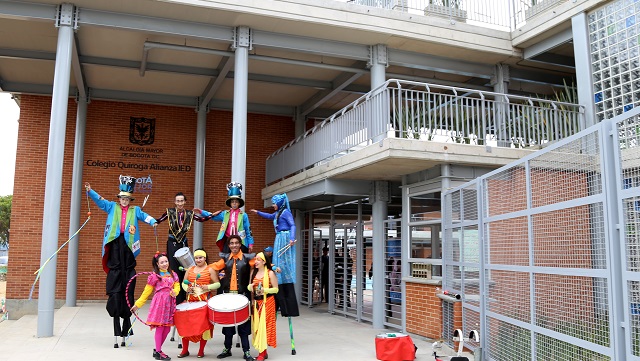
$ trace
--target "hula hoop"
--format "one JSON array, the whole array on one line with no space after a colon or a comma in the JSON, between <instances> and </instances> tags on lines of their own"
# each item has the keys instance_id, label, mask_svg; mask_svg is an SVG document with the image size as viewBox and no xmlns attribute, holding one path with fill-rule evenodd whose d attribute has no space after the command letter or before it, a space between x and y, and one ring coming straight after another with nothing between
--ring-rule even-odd
<instances>
[{"instance_id":1,"label":"hula hoop","mask_svg":"<svg viewBox=\"0 0 640 361\"><path fill-rule=\"evenodd\" d=\"M127 302L129 309L132 307L130 301L128 297L128 292L131 282L136 278L141 275L146 275L157 274L154 272L142 272L135 274L128 282L126 286L125 293L125 298ZM142 323L150 327L154 327L143 320L138 316L137 312L132 312L133 315Z\"/></svg>"}]
</instances>

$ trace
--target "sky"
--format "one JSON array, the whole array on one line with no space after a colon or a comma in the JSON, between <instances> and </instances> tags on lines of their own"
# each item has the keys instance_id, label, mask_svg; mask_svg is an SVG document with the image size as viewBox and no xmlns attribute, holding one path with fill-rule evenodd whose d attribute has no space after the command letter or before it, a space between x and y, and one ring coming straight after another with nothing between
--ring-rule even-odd
<instances>
[{"instance_id":1,"label":"sky","mask_svg":"<svg viewBox=\"0 0 640 361\"><path fill-rule=\"evenodd\" d=\"M11 99L11 94L7 93L0 93L0 196L4 196L13 194L13 183L15 168L15 163L17 143L19 111L19 107L15 101Z\"/></svg>"}]
</instances>

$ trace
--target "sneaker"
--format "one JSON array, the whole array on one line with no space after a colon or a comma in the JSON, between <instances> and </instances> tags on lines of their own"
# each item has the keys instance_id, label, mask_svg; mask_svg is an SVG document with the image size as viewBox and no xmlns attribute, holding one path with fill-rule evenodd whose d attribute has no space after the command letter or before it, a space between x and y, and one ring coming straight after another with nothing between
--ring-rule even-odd
<instances>
[{"instance_id":1,"label":"sneaker","mask_svg":"<svg viewBox=\"0 0 640 361\"><path fill-rule=\"evenodd\" d=\"M158 360L162 360L166 361L171 360L171 357L170 357L163 352L161 351L159 352L158 353Z\"/></svg>"},{"instance_id":2,"label":"sneaker","mask_svg":"<svg viewBox=\"0 0 640 361\"><path fill-rule=\"evenodd\" d=\"M244 351L244 353L243 357L245 361L254 361L254 358L251 356L250 351Z\"/></svg>"},{"instance_id":3,"label":"sneaker","mask_svg":"<svg viewBox=\"0 0 640 361\"><path fill-rule=\"evenodd\" d=\"M221 353L216 357L219 359L221 359L232 356L231 351L230 349L224 348L223 349L222 353Z\"/></svg>"}]
</instances>

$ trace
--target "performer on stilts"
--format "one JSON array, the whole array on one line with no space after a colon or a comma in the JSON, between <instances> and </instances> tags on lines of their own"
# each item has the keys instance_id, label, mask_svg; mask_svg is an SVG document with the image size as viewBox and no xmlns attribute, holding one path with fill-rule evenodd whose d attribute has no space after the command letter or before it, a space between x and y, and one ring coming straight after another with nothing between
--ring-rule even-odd
<instances>
[{"instance_id":1,"label":"performer on stilts","mask_svg":"<svg viewBox=\"0 0 640 361\"><path fill-rule=\"evenodd\" d=\"M207 301L212 295L212 291L217 290L221 285L219 281L217 273L208 265L208 258L206 252L202 249L198 249L194 251L194 258L196 265L189 268L186 273L184 282L182 282L182 287L188 295L187 302ZM198 359L204 357L204 351L207 341L213 338L213 332L214 326L206 320L210 327L200 335L187 337L182 337L182 352L176 357L181 358L189 356L189 342L199 343L199 351L197 355ZM193 320L192 323L197 323Z\"/></svg>"},{"instance_id":2,"label":"performer on stilts","mask_svg":"<svg viewBox=\"0 0 640 361\"><path fill-rule=\"evenodd\" d=\"M205 220L212 219L216 221L222 222L217 238L216 243L222 253L230 253L228 240L231 235L238 235L242 241L240 250L244 253L251 253L253 248L254 242L251 231L248 215L240 209L244 206L244 201L242 198L242 185L236 182L232 182L227 185L228 198L225 204L231 208L228 210L211 213L205 210L201 211L202 216Z\"/></svg>"},{"instance_id":3,"label":"performer on stilts","mask_svg":"<svg viewBox=\"0 0 640 361\"><path fill-rule=\"evenodd\" d=\"M156 228L157 224L154 218L142 211L140 207L130 205L130 201L134 200L133 194L137 178L119 175L120 182L118 198L118 203L106 200L93 190L89 182L85 182L85 188L89 197L93 200L98 207L108 214L104 231L102 254L102 260L103 270L107 273L106 286L106 293L108 297L106 308L109 314L113 319L114 335L115 339L114 348L118 348L117 336L121 337L121 346L125 346L125 338L131 327L131 312L127 304L126 296L130 301L134 301L135 278L129 290L129 294L125 296L125 291L128 281L135 275L136 259L140 252L140 234L138 222L142 221Z\"/></svg>"},{"instance_id":4,"label":"performer on stilts","mask_svg":"<svg viewBox=\"0 0 640 361\"><path fill-rule=\"evenodd\" d=\"M287 317L289 324L292 354L296 355L291 317L295 317L299 316L298 304L295 292L296 272L296 228L293 216L291 212L287 195L283 194L274 195L271 200L275 213L268 213L251 209L251 211L266 219L273 220L276 235L273 249L273 264L282 270L276 274L279 286L279 291L276 296L276 299L282 316Z\"/></svg>"}]
</instances>

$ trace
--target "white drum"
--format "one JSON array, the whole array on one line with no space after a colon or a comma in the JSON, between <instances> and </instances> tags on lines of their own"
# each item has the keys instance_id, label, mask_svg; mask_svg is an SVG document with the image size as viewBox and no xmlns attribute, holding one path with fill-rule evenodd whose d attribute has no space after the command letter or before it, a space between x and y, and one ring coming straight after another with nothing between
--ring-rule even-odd
<instances>
[{"instance_id":1,"label":"white drum","mask_svg":"<svg viewBox=\"0 0 640 361\"><path fill-rule=\"evenodd\" d=\"M174 256L180 264L185 270L185 271L189 268L196 265L192 254L189 248L188 247L184 247L179 249L175 252Z\"/></svg>"},{"instance_id":2,"label":"white drum","mask_svg":"<svg viewBox=\"0 0 640 361\"><path fill-rule=\"evenodd\" d=\"M247 321L250 315L250 307L249 300L243 295L239 294L225 293L213 297L208 301L209 313L209 321L213 324L219 324L225 326L232 326L239 325Z\"/></svg>"}]
</instances>

